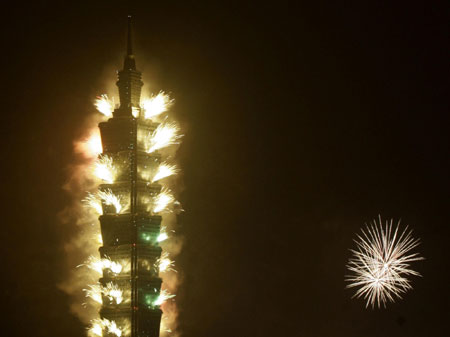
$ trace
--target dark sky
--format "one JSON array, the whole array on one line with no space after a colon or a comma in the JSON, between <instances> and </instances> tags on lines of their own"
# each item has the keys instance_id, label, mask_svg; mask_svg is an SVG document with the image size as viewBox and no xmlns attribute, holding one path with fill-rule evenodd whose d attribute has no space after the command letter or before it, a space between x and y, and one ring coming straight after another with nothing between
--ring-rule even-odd
<instances>
[{"instance_id":1,"label":"dark sky","mask_svg":"<svg viewBox=\"0 0 450 337\"><path fill-rule=\"evenodd\" d=\"M2 227L1 326L2 336L81 337L84 327L69 311L70 298L55 286L68 276L63 247L75 230L59 223L57 215L71 200L61 187L68 176L68 166L73 160L72 143L80 134L85 117L93 113L92 99L105 91L104 78L120 66L125 42L126 14L134 13L137 63L152 87L172 92L177 102L174 113L187 131L179 155L185 188L180 198L186 212L179 218L179 233L185 237L185 247L176 264L185 277L178 296L181 330L185 337L259 337L288 336L311 337L441 337L448 333L449 297L448 150L448 16L443 3L434 1L384 2L375 1L285 2L275 1L267 3L146 1L144 5L125 6L109 1L41 3L5 9L1 18L3 38L1 135L3 147ZM381 310L366 310L363 300L351 300L353 291L345 290L345 266L356 231L379 214L409 224L422 242L419 250L427 260L414 264L424 278L413 278L414 290L406 294L404 299Z\"/></svg>"}]
</instances>

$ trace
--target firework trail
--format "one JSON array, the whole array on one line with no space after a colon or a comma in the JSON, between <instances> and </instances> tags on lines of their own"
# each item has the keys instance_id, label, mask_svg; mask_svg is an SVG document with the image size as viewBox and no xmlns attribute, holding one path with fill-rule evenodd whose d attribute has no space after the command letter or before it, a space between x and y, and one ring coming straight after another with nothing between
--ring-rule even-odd
<instances>
[{"instance_id":1,"label":"firework trail","mask_svg":"<svg viewBox=\"0 0 450 337\"><path fill-rule=\"evenodd\" d=\"M393 229L393 220L387 221L384 226L380 216L378 222L375 220L364 229L361 230L362 234L357 236L356 245L356 250L351 249L352 255L348 262L347 268L351 273L345 280L350 283L345 287L350 288L358 288L354 296L358 298L363 297L366 301L366 306L378 307L385 306L388 301L395 302L396 299L401 299L401 295L412 289L411 282L407 276L420 276L420 274L410 268L411 262L423 260L418 253L411 253L411 251L419 245L419 239L412 238L412 231L408 231L408 226L400 232L400 220Z\"/></svg>"}]
</instances>

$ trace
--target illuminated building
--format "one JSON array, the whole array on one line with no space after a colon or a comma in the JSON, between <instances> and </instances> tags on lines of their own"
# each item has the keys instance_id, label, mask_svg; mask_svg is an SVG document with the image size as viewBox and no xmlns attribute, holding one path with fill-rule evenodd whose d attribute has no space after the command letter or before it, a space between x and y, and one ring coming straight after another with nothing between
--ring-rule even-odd
<instances>
[{"instance_id":1,"label":"illuminated building","mask_svg":"<svg viewBox=\"0 0 450 337\"><path fill-rule=\"evenodd\" d=\"M155 211L155 203L162 189L160 184L152 182L152 172L156 171L161 161L161 155L156 151L148 153L148 135L152 134L159 124L145 117L140 104L142 83L141 74L137 69L132 47L131 30L131 18L128 18L128 29L127 52L124 62L123 69L119 71L117 84L119 91L120 105L113 110L112 118L99 124L103 150L102 155L111 158L116 169L116 173L112 182L101 184L98 191L114 195L120 203L120 207L102 197L102 214L99 218L103 245L99 250L102 259L108 259L121 265L121 270L117 273L108 268L103 269L103 275L99 281L103 289L110 287L122 291L119 299L102 291L102 306L100 312L100 318L116 323L122 336L141 337L159 337L162 312L159 307L162 280L158 275L158 260L161 255L161 249L158 243L161 227L161 215ZM102 326L102 336L115 336L107 327Z\"/></svg>"}]
</instances>

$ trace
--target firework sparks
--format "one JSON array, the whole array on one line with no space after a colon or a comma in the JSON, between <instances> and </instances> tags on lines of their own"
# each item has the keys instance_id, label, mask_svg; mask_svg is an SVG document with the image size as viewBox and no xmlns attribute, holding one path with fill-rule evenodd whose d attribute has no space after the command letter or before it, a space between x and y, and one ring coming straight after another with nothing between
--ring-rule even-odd
<instances>
[{"instance_id":1,"label":"firework sparks","mask_svg":"<svg viewBox=\"0 0 450 337\"><path fill-rule=\"evenodd\" d=\"M112 115L114 104L114 100L111 101L106 94L97 97L95 104L97 110L107 117L112 117Z\"/></svg>"},{"instance_id":2,"label":"firework sparks","mask_svg":"<svg viewBox=\"0 0 450 337\"><path fill-rule=\"evenodd\" d=\"M99 284L89 285L87 289L82 289L86 292L86 296L92 299L96 302L102 304L102 296L107 297L112 303L113 301L117 304L123 303L123 290L119 289L117 285L110 282L103 286Z\"/></svg>"},{"instance_id":3,"label":"firework sparks","mask_svg":"<svg viewBox=\"0 0 450 337\"><path fill-rule=\"evenodd\" d=\"M102 304L102 288L100 284L93 284L95 285L91 285L87 286L90 288L86 289L84 289L82 290L86 293L86 297L88 297L95 301L96 302Z\"/></svg>"},{"instance_id":4,"label":"firework sparks","mask_svg":"<svg viewBox=\"0 0 450 337\"><path fill-rule=\"evenodd\" d=\"M123 202L121 197L116 195L109 189L108 189L104 191L98 191L98 195L103 202L107 205L111 205L115 207L115 212L118 214L126 210L128 208L127 207Z\"/></svg>"},{"instance_id":5,"label":"firework sparks","mask_svg":"<svg viewBox=\"0 0 450 337\"><path fill-rule=\"evenodd\" d=\"M115 181L115 178L117 174L117 170L113 164L113 159L110 157L106 155L101 155L95 164L94 171L95 176L104 181L111 184Z\"/></svg>"},{"instance_id":6,"label":"firework sparks","mask_svg":"<svg viewBox=\"0 0 450 337\"><path fill-rule=\"evenodd\" d=\"M158 170L152 179L152 182L155 182L162 179L173 175L179 172L176 166L177 165L170 165L166 163L162 163L158 168Z\"/></svg>"},{"instance_id":7,"label":"firework sparks","mask_svg":"<svg viewBox=\"0 0 450 337\"><path fill-rule=\"evenodd\" d=\"M112 303L113 301L117 304L123 303L123 291L115 284L111 282L107 283L105 287L102 287L102 292L104 296L108 297L108 298Z\"/></svg>"},{"instance_id":8,"label":"firework sparks","mask_svg":"<svg viewBox=\"0 0 450 337\"><path fill-rule=\"evenodd\" d=\"M103 330L105 330L110 334L112 334L118 337L122 337L122 331L117 325L115 321L108 321L110 320L103 318L105 319L96 319L91 321L92 325L89 331L92 334L96 336L103 336Z\"/></svg>"},{"instance_id":9,"label":"firework sparks","mask_svg":"<svg viewBox=\"0 0 450 337\"><path fill-rule=\"evenodd\" d=\"M101 274L103 273L103 270L108 269L112 271L113 273L118 274L122 271L122 265L119 263L115 262L108 258L99 259L91 255L88 259L83 265L87 266L89 268Z\"/></svg>"},{"instance_id":10,"label":"firework sparks","mask_svg":"<svg viewBox=\"0 0 450 337\"><path fill-rule=\"evenodd\" d=\"M180 130L176 123L165 123L159 125L147 138L147 152L151 153L162 148L175 144L177 144L177 140L182 137L178 133Z\"/></svg>"},{"instance_id":11,"label":"firework sparks","mask_svg":"<svg viewBox=\"0 0 450 337\"><path fill-rule=\"evenodd\" d=\"M157 238L157 242L159 243L164 241L168 239L168 235L167 233L163 231L163 232L160 233Z\"/></svg>"},{"instance_id":12,"label":"firework sparks","mask_svg":"<svg viewBox=\"0 0 450 337\"><path fill-rule=\"evenodd\" d=\"M84 205L91 207L96 213L100 215L103 211L101 202L97 196L96 195L89 192L88 191L87 197L82 201L86 204Z\"/></svg>"},{"instance_id":13,"label":"firework sparks","mask_svg":"<svg viewBox=\"0 0 450 337\"><path fill-rule=\"evenodd\" d=\"M154 204L153 211L154 213L158 213L167 209L168 205L172 203L175 200L169 190L164 188L161 191L158 195L154 200Z\"/></svg>"},{"instance_id":14,"label":"firework sparks","mask_svg":"<svg viewBox=\"0 0 450 337\"><path fill-rule=\"evenodd\" d=\"M103 335L102 326L100 323L96 322L92 322L91 328L89 330L90 335L93 336L101 336Z\"/></svg>"},{"instance_id":15,"label":"firework sparks","mask_svg":"<svg viewBox=\"0 0 450 337\"><path fill-rule=\"evenodd\" d=\"M108 269L112 271L113 273L118 274L122 271L123 268L121 264L110 260L111 259L102 259L103 267L104 269Z\"/></svg>"},{"instance_id":16,"label":"firework sparks","mask_svg":"<svg viewBox=\"0 0 450 337\"><path fill-rule=\"evenodd\" d=\"M173 103L174 100L169 98L169 96L162 91L157 94L158 95L152 97L148 99L144 99L142 104L145 114L145 119L150 119L168 110Z\"/></svg>"},{"instance_id":17,"label":"firework sparks","mask_svg":"<svg viewBox=\"0 0 450 337\"><path fill-rule=\"evenodd\" d=\"M153 305L158 306L162 305L167 300L175 297L175 295L171 294L166 290L162 290L160 293L160 294L153 303Z\"/></svg>"},{"instance_id":18,"label":"firework sparks","mask_svg":"<svg viewBox=\"0 0 450 337\"><path fill-rule=\"evenodd\" d=\"M169 258L169 254L167 252L163 252L161 256L157 261L156 263L159 271L163 273L168 271L172 271L176 272L175 268L174 270L175 263Z\"/></svg>"},{"instance_id":19,"label":"firework sparks","mask_svg":"<svg viewBox=\"0 0 450 337\"><path fill-rule=\"evenodd\" d=\"M358 298L362 297L367 301L366 308L370 303L373 308L377 304L378 307L385 306L387 301L394 302L396 298L401 299L401 295L412 288L411 281L406 277L411 275L420 276L420 274L410 268L410 263L414 261L423 260L418 253L407 254L413 249L419 245L419 239L412 238L412 231L408 231L408 226L400 234L399 230L400 220L394 230L393 228L393 221L386 221L384 227L380 216L378 224L375 219L372 224L366 227L366 230L362 229L362 235L357 235L358 240L355 240L357 246L357 250L350 250L354 254L349 260L347 267L352 274L346 277L346 281L351 283L346 288L359 287L354 296Z\"/></svg>"}]
</instances>

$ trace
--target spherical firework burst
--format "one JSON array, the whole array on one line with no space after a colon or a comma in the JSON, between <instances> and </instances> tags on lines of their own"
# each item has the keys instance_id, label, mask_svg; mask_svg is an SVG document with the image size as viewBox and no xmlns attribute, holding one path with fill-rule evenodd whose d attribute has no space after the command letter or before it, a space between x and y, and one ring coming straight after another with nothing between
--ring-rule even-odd
<instances>
[{"instance_id":1,"label":"spherical firework burst","mask_svg":"<svg viewBox=\"0 0 450 337\"><path fill-rule=\"evenodd\" d=\"M420 276L420 274L410 268L410 263L414 261L423 260L418 253L410 253L413 249L419 245L419 239L412 238L412 231L408 231L408 226L400 234L399 230L400 220L393 230L393 220L386 221L384 227L380 216L378 224L375 219L371 225L361 230L362 235L357 235L355 242L357 246L357 250L350 250L353 254L348 263L347 268L352 274L346 277L346 281L351 283L346 288L358 287L358 289L353 297L363 297L366 301L366 308L371 304L372 308L376 305L380 308L382 303L385 308L387 300L393 302L398 298L401 299L401 295L412 288L411 282L407 277L411 275Z\"/></svg>"}]
</instances>

